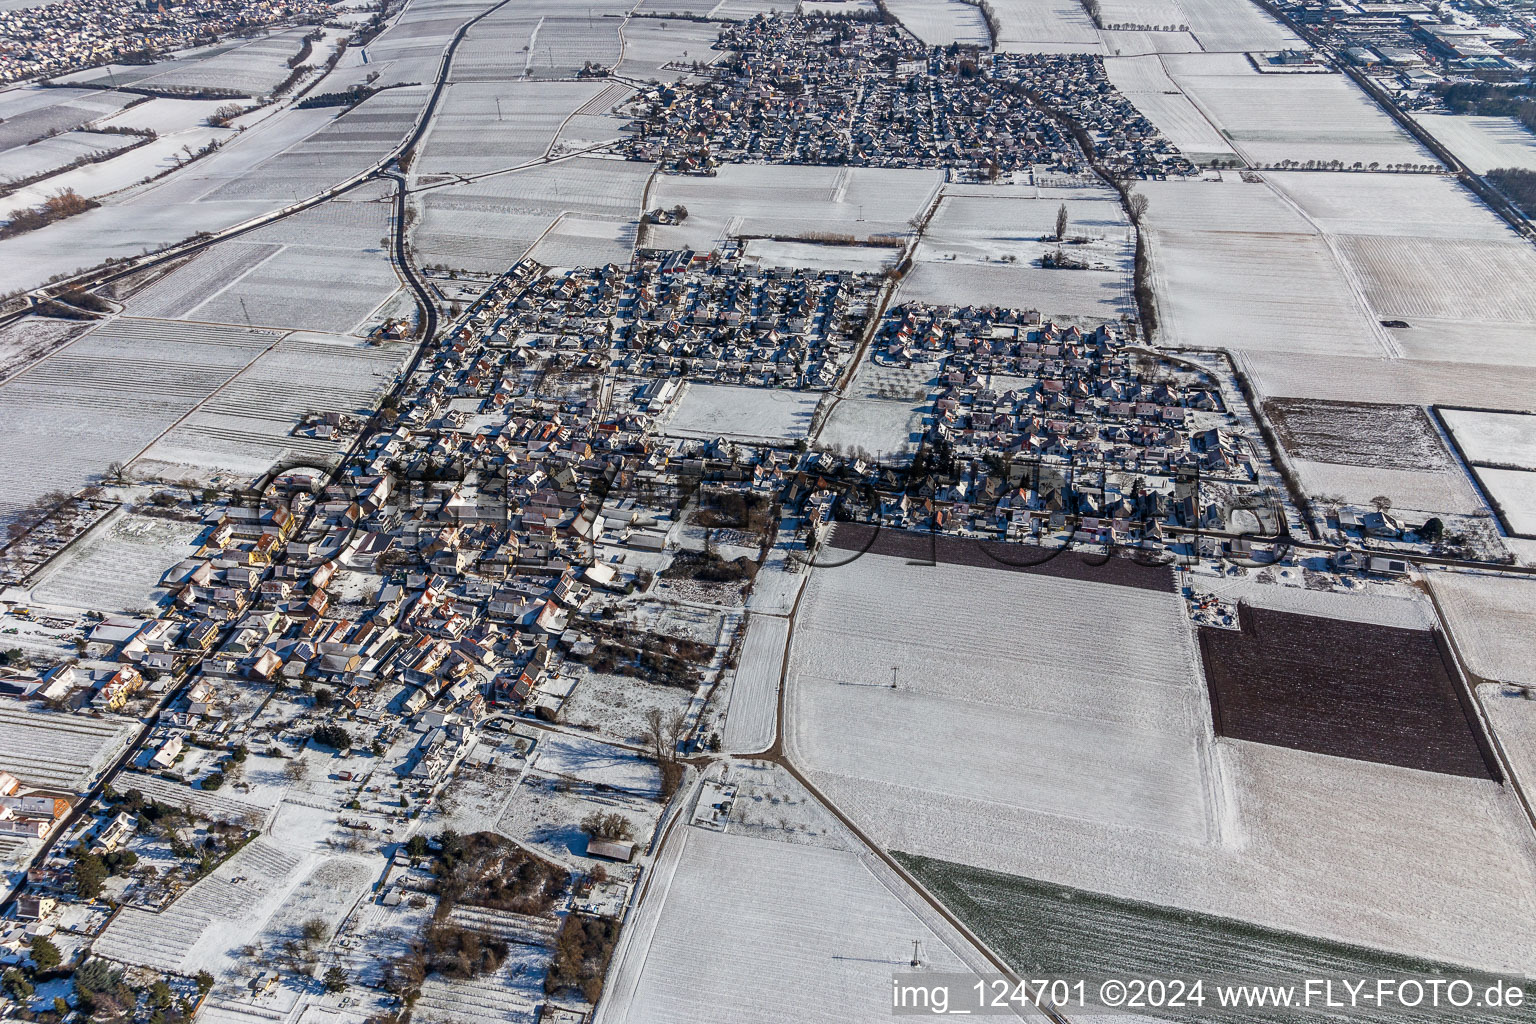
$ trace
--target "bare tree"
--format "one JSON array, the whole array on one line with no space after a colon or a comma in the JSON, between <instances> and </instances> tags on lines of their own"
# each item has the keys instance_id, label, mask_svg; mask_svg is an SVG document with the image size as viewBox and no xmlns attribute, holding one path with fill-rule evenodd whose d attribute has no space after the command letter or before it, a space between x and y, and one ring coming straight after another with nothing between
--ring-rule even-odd
<instances>
[{"instance_id":1,"label":"bare tree","mask_svg":"<svg viewBox=\"0 0 1536 1024\"><path fill-rule=\"evenodd\" d=\"M1055 228L1055 238L1059 242L1064 240L1069 218L1066 205L1063 202L1059 207L1056 215Z\"/></svg>"},{"instance_id":2,"label":"bare tree","mask_svg":"<svg viewBox=\"0 0 1536 1024\"><path fill-rule=\"evenodd\" d=\"M1139 193L1132 193L1127 202L1127 208L1133 221L1139 222L1148 209L1149 201L1145 194Z\"/></svg>"}]
</instances>

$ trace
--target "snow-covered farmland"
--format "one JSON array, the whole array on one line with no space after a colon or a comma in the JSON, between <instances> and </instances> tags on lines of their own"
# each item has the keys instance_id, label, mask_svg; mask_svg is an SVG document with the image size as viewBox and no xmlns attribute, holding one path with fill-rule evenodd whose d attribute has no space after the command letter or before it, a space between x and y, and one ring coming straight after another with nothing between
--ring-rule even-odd
<instances>
[{"instance_id":1,"label":"snow-covered farmland","mask_svg":"<svg viewBox=\"0 0 1536 1024\"><path fill-rule=\"evenodd\" d=\"M1437 161L1400 128L1343 74L1276 75L1259 73L1245 62L1238 67L1227 54L1169 54L1162 58L1174 81L1247 161L1259 165L1277 164L1283 161L1339 161L1346 165L1433 164Z\"/></svg>"},{"instance_id":2,"label":"snow-covered farmland","mask_svg":"<svg viewBox=\"0 0 1536 1024\"><path fill-rule=\"evenodd\" d=\"M781 241L770 239L751 239L744 248L743 256L766 266L797 268L817 270L852 270L869 273L878 273L895 265L901 254L900 248L884 246L820 244L822 243Z\"/></svg>"},{"instance_id":3,"label":"snow-covered farmland","mask_svg":"<svg viewBox=\"0 0 1536 1024\"><path fill-rule=\"evenodd\" d=\"M115 318L0 385L0 421L8 425L7 443L0 451L0 510L25 505L51 489L74 490L105 473L110 462L127 462L278 340L277 333L240 328Z\"/></svg>"},{"instance_id":4,"label":"snow-covered farmland","mask_svg":"<svg viewBox=\"0 0 1536 1024\"><path fill-rule=\"evenodd\" d=\"M649 245L708 250L724 239L735 236L811 236L833 232L861 239L876 235L910 234L913 219L920 216L933 199L942 181L942 173L931 170L730 164L711 177L658 175L650 192L651 208L685 205L690 215L682 224L652 227L648 236Z\"/></svg>"},{"instance_id":5,"label":"snow-covered farmland","mask_svg":"<svg viewBox=\"0 0 1536 1024\"><path fill-rule=\"evenodd\" d=\"M1096 30L1080 0L989 0L998 22L997 49L1003 52L1027 53L1100 52L1100 43Z\"/></svg>"},{"instance_id":6,"label":"snow-covered farmland","mask_svg":"<svg viewBox=\"0 0 1536 1024\"><path fill-rule=\"evenodd\" d=\"M625 749L609 745L595 738L552 733L545 736L537 747L535 764L540 772L593 785L601 785L642 797L653 797L660 792L660 780L655 764Z\"/></svg>"},{"instance_id":7,"label":"snow-covered farmland","mask_svg":"<svg viewBox=\"0 0 1536 1024\"><path fill-rule=\"evenodd\" d=\"M1117 198L1106 189L1099 193L1071 190L1058 198L1045 189L1038 197L1002 197L984 193L946 194L916 250L915 267L898 289L898 299L957 305L994 305L1040 310L1050 314L1114 317L1134 310L1129 285L1134 253L1131 232ZM1066 252L1091 262L1095 269L1077 270L1041 268L1039 260L1058 245L1041 239L1053 235L1056 215L1064 204L1069 214L1068 237L1089 239L1085 244L1064 246Z\"/></svg>"},{"instance_id":8,"label":"snow-covered farmland","mask_svg":"<svg viewBox=\"0 0 1536 1024\"><path fill-rule=\"evenodd\" d=\"M192 541L202 532L201 524L118 511L49 565L46 573L32 589L35 601L48 605L104 612L121 612L152 608L167 592L158 589L162 576L173 564L193 553Z\"/></svg>"},{"instance_id":9,"label":"snow-covered farmland","mask_svg":"<svg viewBox=\"0 0 1536 1024\"><path fill-rule=\"evenodd\" d=\"M851 451L864 451L882 458L906 456L915 450L923 437L925 413L929 407L928 399L912 400L849 397L838 403L827 417L818 437L819 446L838 447Z\"/></svg>"},{"instance_id":10,"label":"snow-covered farmland","mask_svg":"<svg viewBox=\"0 0 1536 1024\"><path fill-rule=\"evenodd\" d=\"M303 36L312 29L305 27L286 30L249 41L237 40L184 52L170 60L148 65L111 65L70 76L64 80L102 87L129 86L150 89L218 89L253 96L266 95L291 74L286 62L300 51Z\"/></svg>"},{"instance_id":11,"label":"snow-covered farmland","mask_svg":"<svg viewBox=\"0 0 1536 1024\"><path fill-rule=\"evenodd\" d=\"M1347 503L1366 508L1374 497L1384 495L1390 498L1395 509L1434 514L1472 514L1486 509L1465 474L1456 467L1410 470L1349 465L1293 459L1293 463L1304 488L1312 496L1337 496Z\"/></svg>"},{"instance_id":12,"label":"snow-covered farmland","mask_svg":"<svg viewBox=\"0 0 1536 1024\"><path fill-rule=\"evenodd\" d=\"M624 53L617 74L643 81L674 81L683 76L694 60L711 63L724 54L711 48L718 37L719 26L709 23L642 18L629 20L624 27ZM663 11L684 11L685 7L664 6Z\"/></svg>"},{"instance_id":13,"label":"snow-covered farmland","mask_svg":"<svg viewBox=\"0 0 1536 1024\"><path fill-rule=\"evenodd\" d=\"M1007 830L1038 814L1088 820L1203 842L1209 838L1208 730L1192 644L1180 603L1171 593L954 564L916 567L897 557L867 554L845 566L813 571L801 604L790 657L788 748L814 778L845 785L871 813L896 793L933 807L963 805L995 815ZM1009 625L1020 608L1028 608L1032 643L1020 646Z\"/></svg>"},{"instance_id":14,"label":"snow-covered farmland","mask_svg":"<svg viewBox=\"0 0 1536 1024\"><path fill-rule=\"evenodd\" d=\"M732 687L723 738L723 749L752 753L768 748L775 738L779 685L789 624L786 618L759 614L751 616Z\"/></svg>"},{"instance_id":15,"label":"snow-covered farmland","mask_svg":"<svg viewBox=\"0 0 1536 1024\"><path fill-rule=\"evenodd\" d=\"M968 45L989 46L991 41L985 20L978 6L956 0L887 0L887 9L899 19L903 25L925 44L947 46L953 43Z\"/></svg>"},{"instance_id":16,"label":"snow-covered farmland","mask_svg":"<svg viewBox=\"0 0 1536 1024\"><path fill-rule=\"evenodd\" d=\"M1481 174L1496 168L1516 168L1536 170L1536 136L1513 117L1503 117L1426 113L1417 113L1414 118L1474 173Z\"/></svg>"},{"instance_id":17,"label":"snow-covered farmland","mask_svg":"<svg viewBox=\"0 0 1536 1024\"><path fill-rule=\"evenodd\" d=\"M1527 536L1536 536L1536 472L1478 467L1476 471L1479 481L1496 504L1511 532Z\"/></svg>"},{"instance_id":18,"label":"snow-covered farmland","mask_svg":"<svg viewBox=\"0 0 1536 1024\"><path fill-rule=\"evenodd\" d=\"M1451 636L1470 671L1486 680L1536 686L1536 663L1531 659L1530 638L1536 627L1536 582L1528 578L1483 573L1446 571L1426 574L1432 593Z\"/></svg>"},{"instance_id":19,"label":"snow-covered farmland","mask_svg":"<svg viewBox=\"0 0 1536 1024\"><path fill-rule=\"evenodd\" d=\"M1227 0L1179 0L1179 5L1184 12L1189 26L1204 50L1212 52L1225 51L1237 52L1305 47L1302 40L1252 2L1234 3Z\"/></svg>"},{"instance_id":20,"label":"snow-covered farmland","mask_svg":"<svg viewBox=\"0 0 1536 1024\"><path fill-rule=\"evenodd\" d=\"M1262 177L1320 230L1333 235L1370 235L1508 241L1517 238L1508 225L1454 178L1446 175L1294 172L1266 172Z\"/></svg>"},{"instance_id":21,"label":"snow-covered farmland","mask_svg":"<svg viewBox=\"0 0 1536 1024\"><path fill-rule=\"evenodd\" d=\"M969 960L952 949L947 927L929 923L931 911L915 909L877 862L843 850L724 834L695 827L676 829L649 878L641 904L626 927L596 1020L602 1024L667 1021L671 1024L702 1024L728 1019L739 1024L841 1024L889 1020L891 973L910 970L913 940L918 940L922 972L967 972ZM708 970L699 970L701 950L708 950Z\"/></svg>"},{"instance_id":22,"label":"snow-covered farmland","mask_svg":"<svg viewBox=\"0 0 1536 1024\"><path fill-rule=\"evenodd\" d=\"M789 439L807 436L812 415L823 396L818 392L807 393L773 389L751 388L690 383L680 398L672 418L663 428L668 435L707 438L724 437L742 439Z\"/></svg>"},{"instance_id":23,"label":"snow-covered farmland","mask_svg":"<svg viewBox=\"0 0 1536 1024\"><path fill-rule=\"evenodd\" d=\"M103 718L38 710L16 701L0 700L0 771L9 772L26 785L64 792L84 792L96 779L126 748L136 728L136 721L114 717Z\"/></svg>"},{"instance_id":24,"label":"snow-covered farmland","mask_svg":"<svg viewBox=\"0 0 1536 1024\"><path fill-rule=\"evenodd\" d=\"M544 156L565 119L606 89L603 82L457 82L446 89L433 118L431 129L419 147L420 153L411 170L418 180L453 174L471 175L509 168Z\"/></svg>"},{"instance_id":25,"label":"snow-covered farmland","mask_svg":"<svg viewBox=\"0 0 1536 1024\"><path fill-rule=\"evenodd\" d=\"M7 150L43 139L50 135L75 129L121 110L136 98L124 93L86 89L53 89L34 86L27 86L0 92L0 150Z\"/></svg>"},{"instance_id":26,"label":"snow-covered farmland","mask_svg":"<svg viewBox=\"0 0 1536 1024\"><path fill-rule=\"evenodd\" d=\"M422 216L413 231L413 245L422 263L500 274L519 259L564 214L578 220L566 238L590 253L596 232L592 221L604 222L608 240L602 247L607 259L628 260L629 247L617 240L637 228L642 196L652 168L640 163L592 158L577 158L557 164L539 166L484 178L460 185L428 189L418 194Z\"/></svg>"},{"instance_id":27,"label":"snow-covered farmland","mask_svg":"<svg viewBox=\"0 0 1536 1024\"><path fill-rule=\"evenodd\" d=\"M1107 26L1121 26L1131 29L1144 29L1169 32L1187 30L1188 18L1178 0L1101 0L1099 7L1101 23Z\"/></svg>"},{"instance_id":28,"label":"snow-covered farmland","mask_svg":"<svg viewBox=\"0 0 1536 1024\"><path fill-rule=\"evenodd\" d=\"M1527 470L1536 470L1536 416L1520 413L1503 413L1458 409L1441 409L1441 415L1468 461Z\"/></svg>"},{"instance_id":29,"label":"snow-covered farmland","mask_svg":"<svg viewBox=\"0 0 1536 1024\"><path fill-rule=\"evenodd\" d=\"M1339 247L1360 278L1367 300L1381 316L1521 323L1536 326L1536 292L1518 283L1536 280L1536 252L1524 242L1367 235L1343 236Z\"/></svg>"},{"instance_id":30,"label":"snow-covered farmland","mask_svg":"<svg viewBox=\"0 0 1536 1024\"><path fill-rule=\"evenodd\" d=\"M1235 158L1236 153L1222 135L1168 76L1161 59L1155 53L1142 56L1112 57L1105 60L1106 73L1111 83L1158 127L1160 131L1192 161L1203 164L1213 159L1225 161Z\"/></svg>"},{"instance_id":31,"label":"snow-covered farmland","mask_svg":"<svg viewBox=\"0 0 1536 1024\"><path fill-rule=\"evenodd\" d=\"M137 141L133 136L85 131L71 131L35 143L0 151L0 183L20 181L51 173L78 160L102 156L130 145Z\"/></svg>"}]
</instances>

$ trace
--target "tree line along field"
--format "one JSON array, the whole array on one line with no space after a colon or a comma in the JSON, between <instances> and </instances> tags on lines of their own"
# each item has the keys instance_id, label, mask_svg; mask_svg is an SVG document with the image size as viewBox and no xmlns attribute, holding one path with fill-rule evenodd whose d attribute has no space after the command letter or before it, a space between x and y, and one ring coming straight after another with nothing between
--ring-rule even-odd
<instances>
[{"instance_id":1,"label":"tree line along field","mask_svg":"<svg viewBox=\"0 0 1536 1024\"><path fill-rule=\"evenodd\" d=\"M1462 693L1438 633L1309 616L1239 605L1240 631L1201 628L1200 643L1217 731L1222 736L1428 771L1499 780L1501 775L1466 695Z\"/></svg>"},{"instance_id":2,"label":"tree line along field","mask_svg":"<svg viewBox=\"0 0 1536 1024\"><path fill-rule=\"evenodd\" d=\"M1220 1009L1214 984L1300 985L1308 978L1477 978L1479 997L1495 979L1468 971L1464 966L1412 957L1269 928L1229 918L1174 909L899 852L896 857L1023 977L1207 979L1204 1006L1159 1009L1156 1018L1175 1021L1245 1022L1256 1018L1254 1009ZM1380 1021L1388 1011L1373 1006L1350 1010L1317 1006L1283 1011L1273 1018L1301 1024ZM1459 1009L1457 1021L1536 1021L1536 1006L1518 1009ZM1391 1007L1389 1019L1404 1024L1445 1020L1445 1007ZM1536 989L1527 986L1527 1000Z\"/></svg>"}]
</instances>

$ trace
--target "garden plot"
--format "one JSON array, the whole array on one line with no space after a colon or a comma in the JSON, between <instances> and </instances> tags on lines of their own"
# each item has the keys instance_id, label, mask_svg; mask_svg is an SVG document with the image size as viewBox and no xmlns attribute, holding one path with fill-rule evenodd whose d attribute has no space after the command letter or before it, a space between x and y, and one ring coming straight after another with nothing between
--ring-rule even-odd
<instances>
[{"instance_id":1,"label":"garden plot","mask_svg":"<svg viewBox=\"0 0 1536 1024\"><path fill-rule=\"evenodd\" d=\"M607 88L602 82L502 82L460 82L450 85L444 93L412 169L418 179L444 174L475 174L504 169L543 157L566 118Z\"/></svg>"},{"instance_id":2,"label":"garden plot","mask_svg":"<svg viewBox=\"0 0 1536 1024\"><path fill-rule=\"evenodd\" d=\"M579 219L573 227L588 232L588 242L596 228L578 222L604 222L609 235L603 251L613 251L620 233L636 229L650 166L631 162L576 157L555 165L539 166L452 186L429 189L419 194L421 216L411 241L421 262L499 274L521 258L541 235L564 214Z\"/></svg>"},{"instance_id":3,"label":"garden plot","mask_svg":"<svg viewBox=\"0 0 1536 1024\"><path fill-rule=\"evenodd\" d=\"M1193 162L1204 163L1214 160L1228 161L1237 156L1227 140L1195 106L1167 74L1161 59L1155 55L1112 57L1105 60L1106 74L1112 84L1158 127L1164 136Z\"/></svg>"},{"instance_id":4,"label":"garden plot","mask_svg":"<svg viewBox=\"0 0 1536 1024\"><path fill-rule=\"evenodd\" d=\"M625 929L595 1021L606 1023L667 1021L671 1024L702 1024L727 1019L740 1024L822 1024L889 1020L891 972L908 970L915 939L925 971L967 972L972 951L957 952L945 926L928 924L931 914L912 910L871 863L852 853L683 827L675 831L653 871L638 910ZM709 950L709 970L699 970L700 950Z\"/></svg>"},{"instance_id":5,"label":"garden plot","mask_svg":"<svg viewBox=\"0 0 1536 1024\"><path fill-rule=\"evenodd\" d=\"M33 598L43 604L105 612L122 612L153 608L169 593L158 586L168 568L194 552L193 540L204 530L201 524L118 511L55 559L33 589Z\"/></svg>"},{"instance_id":6,"label":"garden plot","mask_svg":"<svg viewBox=\"0 0 1536 1024\"><path fill-rule=\"evenodd\" d=\"M68 793L84 793L127 747L137 729L138 722L113 717L103 718L38 710L17 701L0 700L0 770L10 773L27 786Z\"/></svg>"},{"instance_id":7,"label":"garden plot","mask_svg":"<svg viewBox=\"0 0 1536 1024\"><path fill-rule=\"evenodd\" d=\"M861 240L876 235L906 235L933 199L942 182L942 172L932 170L731 164L720 168L714 177L658 175L650 192L649 206L667 208L682 204L690 213L682 224L651 227L647 244L670 248L711 249L726 238L738 236L779 236L812 239L828 234L843 235Z\"/></svg>"},{"instance_id":8,"label":"garden plot","mask_svg":"<svg viewBox=\"0 0 1536 1024\"><path fill-rule=\"evenodd\" d=\"M371 346L350 338L298 334L287 338L232 379L211 398L147 449L136 466L143 469L154 467L171 476L204 476L228 471L241 476L258 476L280 459L294 455L326 466L333 463L345 446L346 441L294 436L291 432L304 416L313 413L335 412L368 415L411 353L409 345Z\"/></svg>"},{"instance_id":9,"label":"garden plot","mask_svg":"<svg viewBox=\"0 0 1536 1024\"><path fill-rule=\"evenodd\" d=\"M806 436L810 427L812 415L823 397L821 392L798 392L774 389L738 387L690 383L677 401L671 420L662 429L670 436L714 438L787 440Z\"/></svg>"},{"instance_id":10,"label":"garden plot","mask_svg":"<svg viewBox=\"0 0 1536 1024\"><path fill-rule=\"evenodd\" d=\"M507 957L495 972L469 979L452 979L433 973L423 981L418 999L413 1004L412 1017L431 1024L535 1024L541 1017L540 1008L545 1001L543 980L553 953L552 936L546 936L546 944L531 945L524 941L509 941Z\"/></svg>"},{"instance_id":11,"label":"garden plot","mask_svg":"<svg viewBox=\"0 0 1536 1024\"><path fill-rule=\"evenodd\" d=\"M123 794L137 791L149 799L184 809L193 814L213 820L235 823L251 828L261 828L271 816L276 805L259 803L227 792L210 792L166 779L160 776L130 771L114 777L114 789Z\"/></svg>"},{"instance_id":12,"label":"garden plot","mask_svg":"<svg viewBox=\"0 0 1536 1024\"><path fill-rule=\"evenodd\" d=\"M1415 113L1413 118L1474 173L1483 174L1497 168L1515 168L1536 170L1536 136L1513 117L1503 117L1426 113Z\"/></svg>"},{"instance_id":13,"label":"garden plot","mask_svg":"<svg viewBox=\"0 0 1536 1024\"><path fill-rule=\"evenodd\" d=\"M1509 532L1529 537L1536 536L1536 472L1478 467L1475 471L1479 481L1493 502Z\"/></svg>"},{"instance_id":14,"label":"garden plot","mask_svg":"<svg viewBox=\"0 0 1536 1024\"><path fill-rule=\"evenodd\" d=\"M952 804L988 808L999 832L1011 834L1042 818L1081 820L1203 844L1212 838L1208 728L1193 650L1180 600L1166 591L948 563L918 567L899 555L867 554L843 566L813 571L802 600L790 657L786 746L815 779L855 793L867 821L916 804L934 812ZM1031 643L1021 645L1009 623L1027 608Z\"/></svg>"},{"instance_id":15,"label":"garden plot","mask_svg":"<svg viewBox=\"0 0 1536 1024\"><path fill-rule=\"evenodd\" d=\"M9 429L6 446L0 450L0 510L25 505L52 489L74 490L101 476L112 462L127 462L278 340L279 335L264 331L119 318L109 322L0 385L0 419Z\"/></svg>"},{"instance_id":16,"label":"garden plot","mask_svg":"<svg viewBox=\"0 0 1536 1024\"><path fill-rule=\"evenodd\" d=\"M929 46L947 46L955 43L985 47L991 46L991 39L986 22L979 7L959 0L888 0L887 8L913 35Z\"/></svg>"},{"instance_id":17,"label":"garden plot","mask_svg":"<svg viewBox=\"0 0 1536 1024\"><path fill-rule=\"evenodd\" d=\"M1446 571L1426 574L1430 589L1451 637L1468 670L1483 679L1525 686L1536 686L1536 664L1531 660L1529 639L1536 624L1536 581L1526 578L1483 573Z\"/></svg>"},{"instance_id":18,"label":"garden plot","mask_svg":"<svg viewBox=\"0 0 1536 1024\"><path fill-rule=\"evenodd\" d=\"M1337 161L1347 167L1401 164L1429 165L1437 162L1343 74L1264 75L1245 64L1234 68L1226 54L1175 54L1163 58L1174 81L1247 161L1256 165Z\"/></svg>"},{"instance_id":19,"label":"garden plot","mask_svg":"<svg viewBox=\"0 0 1536 1024\"><path fill-rule=\"evenodd\" d=\"M51 173L82 159L103 156L140 141L133 136L85 131L71 131L28 145L12 148L0 152L0 183L20 181Z\"/></svg>"},{"instance_id":20,"label":"garden plot","mask_svg":"<svg viewBox=\"0 0 1536 1024\"><path fill-rule=\"evenodd\" d=\"M1000 306L1047 311L1051 314L1113 317L1134 311L1129 282L1135 253L1131 233L1119 203L1106 191L1104 199L987 198L971 195L944 196L916 250L914 268L898 288L898 299L952 305ZM1090 263L1092 270L1050 269L1038 265L1043 257L1058 250ZM1069 212L1068 238L1087 238L1086 244L1060 246L1041 237L1053 236L1057 212L1064 204Z\"/></svg>"},{"instance_id":21,"label":"garden plot","mask_svg":"<svg viewBox=\"0 0 1536 1024\"><path fill-rule=\"evenodd\" d=\"M1536 470L1536 416L1528 414L1502 413L1462 409L1440 409L1440 416L1450 429L1460 450L1469 462L1513 469Z\"/></svg>"},{"instance_id":22,"label":"garden plot","mask_svg":"<svg viewBox=\"0 0 1536 1024\"><path fill-rule=\"evenodd\" d=\"M1235 181L1214 182L1142 183L1138 189L1150 199L1146 218L1155 292L1166 343L1178 347L1271 351L1283 355L1280 362L1304 373L1311 364L1293 359L1294 355L1383 357L1387 352L1383 329L1375 323L1345 277L1325 238L1305 219L1267 187Z\"/></svg>"},{"instance_id":23,"label":"garden plot","mask_svg":"<svg viewBox=\"0 0 1536 1024\"><path fill-rule=\"evenodd\" d=\"M1304 48L1302 40L1266 13L1255 2L1233 3L1224 0L1178 0L1191 29L1204 50L1239 52Z\"/></svg>"},{"instance_id":24,"label":"garden plot","mask_svg":"<svg viewBox=\"0 0 1536 1024\"><path fill-rule=\"evenodd\" d=\"M1101 47L1095 28L1082 4L1074 0L989 0L998 24L996 47L1001 52L1030 53L1099 52Z\"/></svg>"},{"instance_id":25,"label":"garden plot","mask_svg":"<svg viewBox=\"0 0 1536 1024\"><path fill-rule=\"evenodd\" d=\"M775 616L758 614L751 616L732 687L722 740L724 750L754 752L764 750L773 744L776 732L779 687L789 626L789 620Z\"/></svg>"}]
</instances>

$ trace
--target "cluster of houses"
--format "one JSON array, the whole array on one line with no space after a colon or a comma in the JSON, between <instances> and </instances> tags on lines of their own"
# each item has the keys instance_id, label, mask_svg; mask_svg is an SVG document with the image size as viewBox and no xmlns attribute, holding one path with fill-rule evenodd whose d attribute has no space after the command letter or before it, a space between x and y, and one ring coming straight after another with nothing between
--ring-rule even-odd
<instances>
[{"instance_id":1,"label":"cluster of houses","mask_svg":"<svg viewBox=\"0 0 1536 1024\"><path fill-rule=\"evenodd\" d=\"M929 48L896 25L832 15L765 15L724 29L716 46L731 55L714 64L706 81L657 87L642 95L625 153L632 159L660 162L667 171L707 174L722 163L745 162L944 168L987 180L1040 166L1065 173L1083 172L1081 151L1055 115L1064 114L1088 131L1099 158L1121 177L1157 177L1190 172L1190 165L1140 112L1111 86L1098 56L997 54L970 47Z\"/></svg>"},{"instance_id":2,"label":"cluster of houses","mask_svg":"<svg viewBox=\"0 0 1536 1024\"><path fill-rule=\"evenodd\" d=\"M513 372L553 360L560 369L641 375L658 379L644 406L665 406L665 381L683 379L729 384L824 389L830 387L851 357L878 290L879 276L848 271L815 271L767 267L719 253L641 250L629 266L608 265L533 276L526 290L505 307L486 307L472 314L456 332L457 341L481 346L480 361ZM502 409L517 381L512 372L500 393L488 393L487 413ZM624 419L619 428L631 431L637 422Z\"/></svg>"},{"instance_id":3,"label":"cluster of houses","mask_svg":"<svg viewBox=\"0 0 1536 1024\"><path fill-rule=\"evenodd\" d=\"M19 780L8 772L0 771L0 836L44 837L51 831L55 823L68 813L70 806L67 800L50 795L25 792Z\"/></svg>"},{"instance_id":4,"label":"cluster of houses","mask_svg":"<svg viewBox=\"0 0 1536 1024\"><path fill-rule=\"evenodd\" d=\"M188 0L172 4L153 2L122 3L111 0L60 0L49 4L32 4L0 10L0 84L25 79L55 75L142 54L189 48L235 32L282 24L317 23L332 15L332 6L315 0Z\"/></svg>"}]
</instances>

